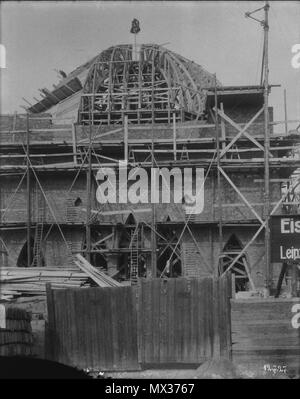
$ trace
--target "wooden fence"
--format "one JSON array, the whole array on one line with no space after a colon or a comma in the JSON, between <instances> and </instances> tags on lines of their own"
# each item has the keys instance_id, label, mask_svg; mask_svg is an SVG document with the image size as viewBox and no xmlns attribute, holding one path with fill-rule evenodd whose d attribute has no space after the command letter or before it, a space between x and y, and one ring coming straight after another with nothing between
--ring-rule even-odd
<instances>
[{"instance_id":1,"label":"wooden fence","mask_svg":"<svg viewBox=\"0 0 300 399\"><path fill-rule=\"evenodd\" d=\"M279 299L269 298L271 299L231 300L232 336L232 358L235 363L243 364L248 370L265 371L269 371L271 376L276 374L285 372L291 375L300 375L300 369L300 302L299 298L288 299L278 298Z\"/></svg>"},{"instance_id":2,"label":"wooden fence","mask_svg":"<svg viewBox=\"0 0 300 399\"><path fill-rule=\"evenodd\" d=\"M193 364L197 365L214 356L223 356L230 357L231 349L230 312L231 280L226 277L220 279L207 278L201 279L141 279L137 287L115 287L57 290L47 289L48 320L47 337L47 348L48 357L54 360L82 368L87 367L105 370L132 370L155 365Z\"/></svg>"},{"instance_id":3,"label":"wooden fence","mask_svg":"<svg viewBox=\"0 0 300 399\"><path fill-rule=\"evenodd\" d=\"M165 280L160 279L150 280L141 280L141 286L138 305L139 312L138 321L139 355L139 364L198 364L214 356L224 355L228 356L230 349L230 327L229 288L226 279L219 280L210 278L196 279L188 279L181 278Z\"/></svg>"},{"instance_id":4,"label":"wooden fence","mask_svg":"<svg viewBox=\"0 0 300 399\"><path fill-rule=\"evenodd\" d=\"M110 287L106 288L64 289L47 290L48 324L46 332L46 357L68 365L72 365L81 368L93 368L103 370L133 370L138 368L136 310L134 292L131 287Z\"/></svg>"}]
</instances>

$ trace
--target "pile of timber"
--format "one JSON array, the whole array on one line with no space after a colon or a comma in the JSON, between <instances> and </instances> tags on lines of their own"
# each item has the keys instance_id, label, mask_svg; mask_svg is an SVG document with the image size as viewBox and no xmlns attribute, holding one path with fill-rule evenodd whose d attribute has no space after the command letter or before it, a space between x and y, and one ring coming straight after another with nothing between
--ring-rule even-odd
<instances>
[{"instance_id":1,"label":"pile of timber","mask_svg":"<svg viewBox=\"0 0 300 399\"><path fill-rule=\"evenodd\" d=\"M30 296L45 295L46 289L46 283L51 283L52 288L76 288L90 286L89 281L89 277L87 274L77 270L70 269L66 270L55 268L49 268L43 267L39 268L35 267L30 268L8 267L0 269L0 300L11 300L21 296Z\"/></svg>"},{"instance_id":2,"label":"pile of timber","mask_svg":"<svg viewBox=\"0 0 300 399\"><path fill-rule=\"evenodd\" d=\"M114 287L123 285L93 266L79 254L76 257L75 263L80 269L69 269L65 270L61 268L51 268L43 267L39 268L35 267L29 268L9 267L0 269L0 300L10 300L26 296L35 296L46 295L46 283L51 283L51 289L91 287L91 280L97 285L101 287Z\"/></svg>"},{"instance_id":3,"label":"pile of timber","mask_svg":"<svg viewBox=\"0 0 300 399\"><path fill-rule=\"evenodd\" d=\"M121 284L115 280L93 266L81 255L77 253L76 258L78 259L74 261L76 265L94 281L98 286L103 287L111 287L122 286L122 284Z\"/></svg>"},{"instance_id":4,"label":"pile of timber","mask_svg":"<svg viewBox=\"0 0 300 399\"><path fill-rule=\"evenodd\" d=\"M0 304L0 342L0 356L23 356L32 355L33 341L33 336L31 326L31 314L24 309L9 305Z\"/></svg>"}]
</instances>

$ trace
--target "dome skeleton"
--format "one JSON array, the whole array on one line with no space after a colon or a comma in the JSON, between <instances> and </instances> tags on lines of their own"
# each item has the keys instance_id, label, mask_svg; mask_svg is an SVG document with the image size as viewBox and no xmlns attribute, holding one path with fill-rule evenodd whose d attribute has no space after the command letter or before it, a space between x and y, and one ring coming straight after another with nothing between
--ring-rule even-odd
<instances>
[{"instance_id":1,"label":"dome skeleton","mask_svg":"<svg viewBox=\"0 0 300 399\"><path fill-rule=\"evenodd\" d=\"M122 120L124 112L132 113L132 122L149 122L149 115L142 112L149 110L154 111L154 121L158 123L164 113L170 115L174 110L183 112L181 120L185 121L185 113L189 114L187 120L198 119L203 116L206 97L205 88L213 87L214 81L214 76L195 63L159 45L145 44L140 46L139 61L133 61L132 52L132 45L123 45L111 47L98 55L89 66L89 71L85 82L83 86L79 109L79 122L96 124L100 122L106 124L117 123ZM137 113L137 118L133 115Z\"/></svg>"}]
</instances>

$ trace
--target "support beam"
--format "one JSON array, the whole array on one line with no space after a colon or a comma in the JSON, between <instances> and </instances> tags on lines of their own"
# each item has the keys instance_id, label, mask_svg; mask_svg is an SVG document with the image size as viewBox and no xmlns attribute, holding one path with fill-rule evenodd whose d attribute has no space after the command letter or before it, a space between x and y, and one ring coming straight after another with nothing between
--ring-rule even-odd
<instances>
[{"instance_id":1,"label":"support beam","mask_svg":"<svg viewBox=\"0 0 300 399\"><path fill-rule=\"evenodd\" d=\"M226 145L226 132L224 120L225 119L221 118L221 141L222 149L223 151ZM223 103L220 103L220 108L223 113L224 113L224 108Z\"/></svg>"},{"instance_id":2,"label":"support beam","mask_svg":"<svg viewBox=\"0 0 300 399\"><path fill-rule=\"evenodd\" d=\"M90 117L89 130L89 136L88 159L88 167L86 173L87 173L86 182L87 207L86 220L86 258L89 263L91 263L91 191L92 161L91 156L92 134L92 121Z\"/></svg>"},{"instance_id":3,"label":"support beam","mask_svg":"<svg viewBox=\"0 0 300 399\"><path fill-rule=\"evenodd\" d=\"M287 102L286 93L286 89L284 89L284 108L285 122L284 120L285 126L285 134L287 137L288 133L288 125L287 108Z\"/></svg>"},{"instance_id":4,"label":"support beam","mask_svg":"<svg viewBox=\"0 0 300 399\"><path fill-rule=\"evenodd\" d=\"M72 123L72 141L73 155L73 159L74 165L76 165L78 164L77 159L77 155L76 155L77 153L76 138L75 123Z\"/></svg>"},{"instance_id":5,"label":"support beam","mask_svg":"<svg viewBox=\"0 0 300 399\"><path fill-rule=\"evenodd\" d=\"M218 114L226 121L238 130L238 133L226 147L222 151L220 155L222 157L223 157L225 153L229 150L242 135L244 135L251 141L259 148L263 151L264 151L264 147L253 137L246 132L246 131L257 118L261 115L264 110L263 106L251 119L243 128L240 128L238 124L237 124L228 117L225 113L219 110L218 109Z\"/></svg>"},{"instance_id":6,"label":"support beam","mask_svg":"<svg viewBox=\"0 0 300 399\"><path fill-rule=\"evenodd\" d=\"M92 246L93 248L99 245L103 242L113 237L114 235L114 233L112 233L104 237L98 241L92 244Z\"/></svg>"},{"instance_id":7,"label":"support beam","mask_svg":"<svg viewBox=\"0 0 300 399\"><path fill-rule=\"evenodd\" d=\"M242 256L244 255L246 251L252 244L258 236L265 226L265 223L263 223L256 232L251 239L246 245L232 262L229 266L223 273L222 275L223 275L229 271L231 270L231 269L241 257Z\"/></svg>"},{"instance_id":8,"label":"support beam","mask_svg":"<svg viewBox=\"0 0 300 399\"><path fill-rule=\"evenodd\" d=\"M125 115L124 118L124 161L127 162L128 162L128 115Z\"/></svg>"},{"instance_id":9,"label":"support beam","mask_svg":"<svg viewBox=\"0 0 300 399\"><path fill-rule=\"evenodd\" d=\"M32 262L31 255L31 183L30 162L30 141L29 120L29 116L27 112L26 127L26 150L27 154L26 159L27 181L27 188L26 192L27 196L27 247L27 267L30 267Z\"/></svg>"},{"instance_id":10,"label":"support beam","mask_svg":"<svg viewBox=\"0 0 300 399\"><path fill-rule=\"evenodd\" d=\"M157 259L156 246L157 248L156 239L156 209L155 204L153 201L151 205L152 211L151 232L151 272L152 278L156 278L157 272ZM152 130L152 136L151 157L151 178L152 180L152 175L154 172L154 130ZM152 124L154 123L153 121Z\"/></svg>"},{"instance_id":11,"label":"support beam","mask_svg":"<svg viewBox=\"0 0 300 399\"><path fill-rule=\"evenodd\" d=\"M218 111L217 113L218 108L217 87L217 83L216 74L214 75L215 79L215 94L214 98L215 102L215 129L216 139L217 161L217 191L218 201L219 221L218 225L219 239L219 256L222 252L223 248L223 240L222 217L222 210L221 187L220 164L220 140L218 126ZM218 277L218 264L214 271L215 277Z\"/></svg>"},{"instance_id":12,"label":"support beam","mask_svg":"<svg viewBox=\"0 0 300 399\"><path fill-rule=\"evenodd\" d=\"M176 162L177 158L177 153L176 136L177 136L176 131L176 112L173 112L173 142L173 153L174 159Z\"/></svg>"},{"instance_id":13,"label":"support beam","mask_svg":"<svg viewBox=\"0 0 300 399\"><path fill-rule=\"evenodd\" d=\"M264 174L265 182L265 204L264 208L265 230L265 280L266 288L269 294L272 282L272 276L270 256L270 241L269 218L270 207L269 188L269 149L270 145L269 128L269 120L268 97L269 93L268 80L269 75L268 56L268 39L269 25L268 18L269 4L267 0L264 9L265 15L263 27L264 27L264 86L264 156L265 176Z\"/></svg>"},{"instance_id":14,"label":"support beam","mask_svg":"<svg viewBox=\"0 0 300 399\"><path fill-rule=\"evenodd\" d=\"M228 182L231 185L241 198L248 207L260 222L262 224L264 223L260 216L257 213L253 207L244 196L224 171L221 167L217 167Z\"/></svg>"}]
</instances>

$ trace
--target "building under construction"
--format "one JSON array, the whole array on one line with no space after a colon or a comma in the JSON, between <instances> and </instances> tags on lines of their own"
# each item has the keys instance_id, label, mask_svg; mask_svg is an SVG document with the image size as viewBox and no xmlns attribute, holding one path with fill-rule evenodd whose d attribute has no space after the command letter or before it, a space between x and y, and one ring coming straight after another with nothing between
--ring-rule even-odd
<instances>
[{"instance_id":1,"label":"building under construction","mask_svg":"<svg viewBox=\"0 0 300 399\"><path fill-rule=\"evenodd\" d=\"M276 122L268 100L270 92L278 86L269 83L268 52L268 1L264 6L245 15L261 23L265 32L260 85L226 86L203 67L160 45L136 43L139 21L132 21L133 44L123 44L110 47L68 74L59 70L60 81L51 88L40 88L41 98L32 103L26 100L26 113L0 116L0 355L33 355L78 367L103 371L138 370L156 365L160 367L201 364L209 359L224 358L269 375L288 371L290 376L300 375L299 316L299 265L300 251L298 247L299 205L299 129L291 130L287 115L285 100L285 120ZM265 13L263 22L251 16L262 9ZM292 233L283 237L283 245L278 240L279 233Z\"/></svg>"},{"instance_id":2,"label":"building under construction","mask_svg":"<svg viewBox=\"0 0 300 399\"><path fill-rule=\"evenodd\" d=\"M273 111L265 102L272 85L244 86L225 86L201 66L159 45L144 44L140 45L119 45L109 48L67 75L61 70L61 81L50 89L41 88L42 98L27 108L27 114L1 115L1 266L42 266L65 268L72 267L75 254L81 253L93 265L119 280L135 283L138 277L219 276L228 269L236 276L236 290L241 291L271 287L280 271L280 265L271 265L268 252L269 238L264 229L271 214L288 212L294 188L290 177L299 165L299 159L293 155L299 140L297 135L289 134L287 128L282 134L274 133ZM167 181L161 176L160 190L167 185L172 189L169 203L131 203L117 199L115 203L100 204L96 197L98 185L97 173L111 168L120 174L120 160L127 173L133 173L135 167L144 168L150 178L152 168L193 168L191 186L195 186L196 168L203 170L204 207L200 213L186 212L189 205L183 195L181 204L172 197L176 183L172 178Z\"/></svg>"}]
</instances>

